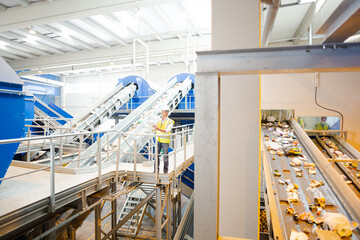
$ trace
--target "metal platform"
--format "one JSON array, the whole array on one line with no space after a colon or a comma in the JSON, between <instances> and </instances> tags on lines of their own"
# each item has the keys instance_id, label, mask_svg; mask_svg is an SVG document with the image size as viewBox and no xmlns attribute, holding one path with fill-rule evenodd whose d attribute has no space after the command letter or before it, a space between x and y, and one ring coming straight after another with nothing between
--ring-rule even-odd
<instances>
[{"instance_id":1,"label":"metal platform","mask_svg":"<svg viewBox=\"0 0 360 240\"><path fill-rule=\"evenodd\" d=\"M168 184L185 170L193 161L193 144L188 144L185 159L183 150L179 149L176 155L176 169L174 165L174 153L169 156L169 174L157 174L153 173L154 166L146 167L142 164L124 163L120 163L118 173L115 165L102 169L101 174L101 182L99 182L98 172L82 174L75 174L55 173L55 208L53 212L56 212L64 206L78 200L82 201L85 209L84 199L90 195L110 187L114 182L121 181L126 181L143 183ZM0 208L0 239L5 239L11 236L15 236L37 222L52 215L50 207L50 172L46 171L40 171L35 173L6 180L0 187L0 204L7 207ZM17 175L27 173L34 170L25 168L11 166L5 178L10 178ZM162 169L162 163L159 168ZM133 171L135 166L136 171Z\"/></svg>"}]
</instances>

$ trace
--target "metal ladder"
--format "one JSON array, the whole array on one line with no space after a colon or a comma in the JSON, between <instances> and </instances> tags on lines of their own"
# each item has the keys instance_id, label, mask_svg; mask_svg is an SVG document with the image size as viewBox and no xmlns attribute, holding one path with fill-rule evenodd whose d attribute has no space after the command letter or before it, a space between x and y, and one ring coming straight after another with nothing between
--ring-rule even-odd
<instances>
[{"instance_id":1,"label":"metal ladder","mask_svg":"<svg viewBox=\"0 0 360 240\"><path fill-rule=\"evenodd\" d=\"M120 221L131 211L146 197L146 194L142 191L138 189L136 189L131 192L127 198L120 214L118 219L118 223ZM140 208L138 212L131 217L122 227L122 228L126 228L126 233L129 233L135 235L139 233L142 221L144 217L147 205L146 203L142 208Z\"/></svg>"}]
</instances>

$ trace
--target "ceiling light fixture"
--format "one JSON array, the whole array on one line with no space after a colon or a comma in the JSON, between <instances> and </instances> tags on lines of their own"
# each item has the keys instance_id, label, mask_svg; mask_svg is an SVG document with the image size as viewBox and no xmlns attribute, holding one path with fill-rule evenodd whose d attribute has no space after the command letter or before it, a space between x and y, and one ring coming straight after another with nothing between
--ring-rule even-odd
<instances>
[{"instance_id":1,"label":"ceiling light fixture","mask_svg":"<svg viewBox=\"0 0 360 240\"><path fill-rule=\"evenodd\" d=\"M24 40L29 43L36 43L36 40L39 39L35 36L27 36Z\"/></svg>"},{"instance_id":2,"label":"ceiling light fixture","mask_svg":"<svg viewBox=\"0 0 360 240\"><path fill-rule=\"evenodd\" d=\"M28 32L29 34L36 35L37 33L33 28L29 28Z\"/></svg>"},{"instance_id":3,"label":"ceiling light fixture","mask_svg":"<svg viewBox=\"0 0 360 240\"><path fill-rule=\"evenodd\" d=\"M0 41L0 48L4 49L8 48L5 46L9 44L8 43L3 41Z\"/></svg>"}]
</instances>

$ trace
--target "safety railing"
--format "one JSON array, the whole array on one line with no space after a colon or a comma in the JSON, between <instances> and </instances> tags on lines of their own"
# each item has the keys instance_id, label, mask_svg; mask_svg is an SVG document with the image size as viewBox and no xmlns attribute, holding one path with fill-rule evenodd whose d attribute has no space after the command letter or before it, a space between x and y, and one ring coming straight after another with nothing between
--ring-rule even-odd
<instances>
[{"instance_id":1,"label":"safety railing","mask_svg":"<svg viewBox=\"0 0 360 240\"><path fill-rule=\"evenodd\" d=\"M153 173L150 177L153 179L152 183L159 183L160 176L172 178L175 183L173 186L179 187L179 179L177 176L186 169L188 159L193 148L188 149L193 140L194 132L193 125L177 126L172 130L175 132L166 136L171 138L169 145L170 149L168 154L159 151L159 137L164 137L164 135L158 135L153 133L141 134L126 132L120 132L113 130L105 131L85 132L45 136L0 140L0 144L22 143L26 141L29 145L32 141L42 141L49 146L49 157L48 161L42 161L42 164L29 162L22 165L23 167L27 164L37 170L28 171L27 169L24 173L8 177L0 178L1 182L27 175L34 174L41 171L50 171L50 208L52 212L55 211L55 172L69 172L64 166L72 162L81 160L81 153L84 147L84 144L79 144L78 149L74 149L78 153L78 158L69 160L62 160L67 155L62 155L69 149L62 145L64 139L74 136L79 136L80 140L85 134L98 135L116 131L118 138L117 142L110 144L108 138L105 147L101 144L101 138L97 138L97 151L91 156L97 160L94 163L97 170L97 179L99 186L101 186L103 169L107 167L115 166L115 180L118 181L119 177L119 171L122 171L121 162L122 156L127 155L131 156L132 161L125 164L132 164L133 180L135 182L139 179L138 175L142 173ZM169 169L168 174L162 175L159 170L159 162L157 159L163 160L168 157ZM150 137L148 142L142 150L138 152L137 145L137 140L145 136ZM131 151L124 151L121 147L121 142L126 142L130 147ZM116 162L107 161L111 153L116 153ZM127 135L134 135L133 142L127 142ZM144 163L139 171L139 163Z\"/></svg>"},{"instance_id":2,"label":"safety railing","mask_svg":"<svg viewBox=\"0 0 360 240\"><path fill-rule=\"evenodd\" d=\"M128 103L121 107L118 111L119 112L126 111L126 112L135 110L138 107L150 97L146 96L144 97L142 96L134 98L133 98L128 101ZM195 108L195 96L187 96L179 103L177 109L174 110L176 111L193 111Z\"/></svg>"}]
</instances>

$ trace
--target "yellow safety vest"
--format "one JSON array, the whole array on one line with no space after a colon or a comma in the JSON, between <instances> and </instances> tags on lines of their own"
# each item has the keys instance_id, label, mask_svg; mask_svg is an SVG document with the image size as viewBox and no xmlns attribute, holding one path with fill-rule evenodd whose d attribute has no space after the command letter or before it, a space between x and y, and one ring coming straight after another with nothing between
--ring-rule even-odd
<instances>
[{"instance_id":1,"label":"yellow safety vest","mask_svg":"<svg viewBox=\"0 0 360 240\"><path fill-rule=\"evenodd\" d=\"M303 129L305 127L303 119L300 119L299 122L300 125Z\"/></svg>"},{"instance_id":2,"label":"yellow safety vest","mask_svg":"<svg viewBox=\"0 0 360 240\"><path fill-rule=\"evenodd\" d=\"M161 143L170 143L170 136L171 132L167 133L164 133L160 131L156 131L156 134L161 135L165 135L161 137L158 137L158 141ZM175 122L169 118L167 118L162 124L162 119L159 119L158 124L157 122L157 127L163 130L166 130L169 124Z\"/></svg>"},{"instance_id":3,"label":"yellow safety vest","mask_svg":"<svg viewBox=\"0 0 360 240\"><path fill-rule=\"evenodd\" d=\"M319 122L317 123L316 124L316 129L319 130L328 130L329 126L326 122L324 125L324 126L323 128L320 122Z\"/></svg>"}]
</instances>

